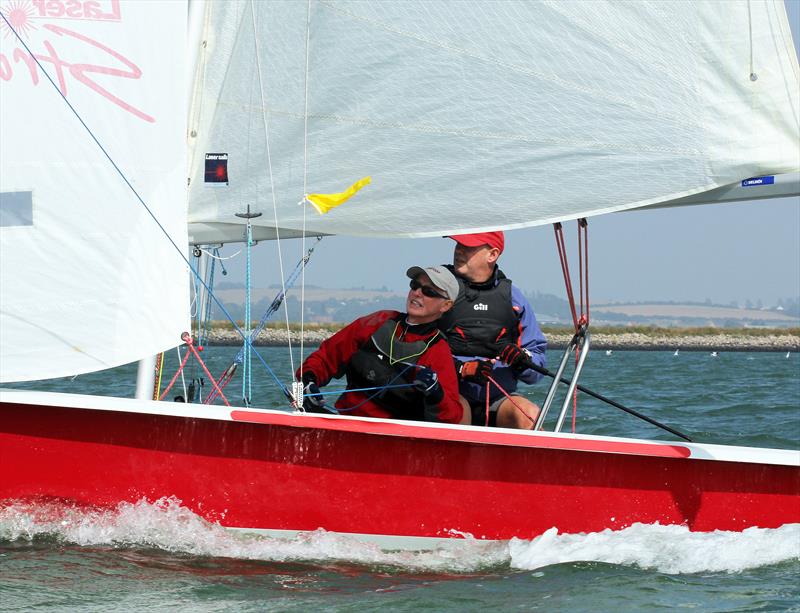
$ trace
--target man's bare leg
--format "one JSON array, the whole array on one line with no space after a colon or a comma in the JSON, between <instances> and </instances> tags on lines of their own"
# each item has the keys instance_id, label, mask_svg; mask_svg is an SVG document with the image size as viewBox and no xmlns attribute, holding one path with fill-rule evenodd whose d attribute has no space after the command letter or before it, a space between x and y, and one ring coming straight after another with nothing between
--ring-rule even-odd
<instances>
[{"instance_id":1,"label":"man's bare leg","mask_svg":"<svg viewBox=\"0 0 800 613\"><path fill-rule=\"evenodd\" d=\"M459 396L459 401L462 407L463 411L462 418L459 423L462 425L472 425L472 414L470 406L467 400L463 396Z\"/></svg>"},{"instance_id":2,"label":"man's bare leg","mask_svg":"<svg viewBox=\"0 0 800 613\"><path fill-rule=\"evenodd\" d=\"M497 419L497 426L500 427L522 429L532 429L539 414L540 410L539 406L527 399L519 396L512 396L513 400L506 398L501 402L498 408Z\"/></svg>"}]
</instances>

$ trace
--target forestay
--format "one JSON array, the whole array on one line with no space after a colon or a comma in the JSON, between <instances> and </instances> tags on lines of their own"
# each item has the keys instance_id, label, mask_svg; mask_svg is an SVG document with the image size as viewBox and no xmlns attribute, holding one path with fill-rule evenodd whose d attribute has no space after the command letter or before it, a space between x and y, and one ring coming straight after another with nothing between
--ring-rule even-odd
<instances>
[{"instance_id":1,"label":"forestay","mask_svg":"<svg viewBox=\"0 0 800 613\"><path fill-rule=\"evenodd\" d=\"M187 270L176 251L6 24L0 20L0 136L0 381L18 381L72 375L120 365L179 344L179 333L188 327ZM0 9L173 239L182 249L186 248L185 130L186 106L184 71L186 8L185 2L96 2L67 7L62 2L3 2Z\"/></svg>"},{"instance_id":2,"label":"forestay","mask_svg":"<svg viewBox=\"0 0 800 613\"><path fill-rule=\"evenodd\" d=\"M763 174L799 171L798 65L782 1L677 2L467 2L304 1L268 2L209 2L190 124L194 131L189 222L231 223L247 204L265 213L256 223L274 227L269 162L273 170L278 227L302 229L304 207L297 206L305 192L337 192L368 174L373 182L349 202L322 217L307 207L307 231L379 236L433 236L447 233L530 226L665 202ZM212 152L228 154L229 186L212 190L204 184L204 156Z\"/></svg>"}]
</instances>

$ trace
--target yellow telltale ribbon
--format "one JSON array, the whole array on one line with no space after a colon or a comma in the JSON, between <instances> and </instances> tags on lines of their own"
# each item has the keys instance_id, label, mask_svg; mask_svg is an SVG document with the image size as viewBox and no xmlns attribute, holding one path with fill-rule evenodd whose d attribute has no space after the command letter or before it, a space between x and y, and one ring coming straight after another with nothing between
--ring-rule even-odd
<instances>
[{"instance_id":1,"label":"yellow telltale ribbon","mask_svg":"<svg viewBox=\"0 0 800 613\"><path fill-rule=\"evenodd\" d=\"M308 194L305 199L312 204L319 214L324 214L347 201L362 188L371 182L371 176L366 176L353 184L343 192L330 194Z\"/></svg>"}]
</instances>

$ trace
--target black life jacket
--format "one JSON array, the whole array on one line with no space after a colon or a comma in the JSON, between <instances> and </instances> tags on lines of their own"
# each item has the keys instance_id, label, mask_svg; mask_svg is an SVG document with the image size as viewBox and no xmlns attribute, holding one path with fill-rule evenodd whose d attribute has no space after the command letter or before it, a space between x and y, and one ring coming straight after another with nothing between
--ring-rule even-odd
<instances>
[{"instance_id":1,"label":"black life jacket","mask_svg":"<svg viewBox=\"0 0 800 613\"><path fill-rule=\"evenodd\" d=\"M431 346L444 338L438 331L435 337L426 341L405 342L393 337L397 326L404 326L400 321L406 315L402 314L397 318L388 319L376 330L367 342L354 353L345 369L348 389L375 388L386 386L406 384L413 380L416 370L415 366L418 360ZM391 413L395 418L414 420L424 420L425 410L423 393L410 387L401 387L363 392L369 399Z\"/></svg>"},{"instance_id":2,"label":"black life jacket","mask_svg":"<svg viewBox=\"0 0 800 613\"><path fill-rule=\"evenodd\" d=\"M496 275L484 284L472 284L457 276L459 287L459 293L453 307L439 319L439 329L445 334L453 355L492 358L497 357L500 347L509 343L517 343L519 338L519 319L513 308L511 296L512 282L498 269ZM446 266L453 272L453 266Z\"/></svg>"}]
</instances>

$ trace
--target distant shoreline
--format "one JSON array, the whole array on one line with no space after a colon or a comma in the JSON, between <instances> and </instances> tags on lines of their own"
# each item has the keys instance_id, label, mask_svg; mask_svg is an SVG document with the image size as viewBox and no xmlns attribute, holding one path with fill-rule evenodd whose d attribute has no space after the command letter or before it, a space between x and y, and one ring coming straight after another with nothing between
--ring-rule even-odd
<instances>
[{"instance_id":1,"label":"distant shoreline","mask_svg":"<svg viewBox=\"0 0 800 613\"><path fill-rule=\"evenodd\" d=\"M651 333L635 332L628 332L623 329L614 333L603 332L591 335L591 348L595 350L635 350L658 351L673 350L688 351L721 351L800 352L800 334L771 330L766 334L744 334L734 329L726 329L710 334L696 334L674 335L655 330ZM287 333L285 329L275 329L269 328L262 331L254 345L259 346L285 346L287 342ZM209 334L208 345L239 345L241 341L237 331L214 329ZM317 346L335 332L328 329L307 329L303 334L303 344L310 346ZM572 336L566 332L549 333L545 332L548 342L548 347L552 349L565 349ZM291 339L292 344L300 344L300 332L292 330Z\"/></svg>"}]
</instances>

